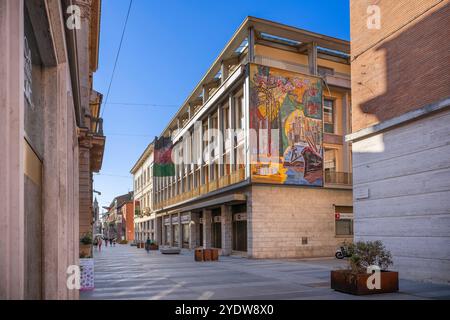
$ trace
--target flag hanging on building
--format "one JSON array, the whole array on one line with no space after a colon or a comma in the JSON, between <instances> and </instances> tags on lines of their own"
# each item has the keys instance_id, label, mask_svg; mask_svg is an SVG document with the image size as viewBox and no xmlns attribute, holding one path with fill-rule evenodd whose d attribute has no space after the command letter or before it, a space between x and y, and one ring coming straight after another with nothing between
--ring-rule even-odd
<instances>
[{"instance_id":1,"label":"flag hanging on building","mask_svg":"<svg viewBox=\"0 0 450 320\"><path fill-rule=\"evenodd\" d=\"M174 176L175 174L175 169L174 164L171 157L172 151L172 147L173 145L170 137L163 137L159 138L155 138L154 154L154 158L153 173L155 177L159 177Z\"/></svg>"}]
</instances>

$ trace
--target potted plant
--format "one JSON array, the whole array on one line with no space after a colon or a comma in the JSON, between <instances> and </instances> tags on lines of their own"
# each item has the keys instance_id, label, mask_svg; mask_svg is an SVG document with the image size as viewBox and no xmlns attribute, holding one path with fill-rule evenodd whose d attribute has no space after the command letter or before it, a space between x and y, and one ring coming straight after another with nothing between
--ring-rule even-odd
<instances>
[{"instance_id":1,"label":"potted plant","mask_svg":"<svg viewBox=\"0 0 450 320\"><path fill-rule=\"evenodd\" d=\"M85 256L92 256L92 248L93 240L92 233L88 232L84 234L83 234L81 238L80 239L80 254L82 254Z\"/></svg>"},{"instance_id":2,"label":"potted plant","mask_svg":"<svg viewBox=\"0 0 450 320\"><path fill-rule=\"evenodd\" d=\"M348 245L348 250L350 255L348 269L336 270L331 271L331 288L335 290L356 295L362 295L394 292L398 291L398 272L388 271L388 269L393 263L391 254L384 246L381 241L368 241L366 242L361 241Z\"/></svg>"}]
</instances>

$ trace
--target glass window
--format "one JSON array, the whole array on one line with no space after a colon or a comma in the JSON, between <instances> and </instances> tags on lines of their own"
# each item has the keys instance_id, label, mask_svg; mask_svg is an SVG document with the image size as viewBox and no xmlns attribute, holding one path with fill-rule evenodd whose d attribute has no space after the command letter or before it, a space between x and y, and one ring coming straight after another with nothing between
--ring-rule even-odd
<instances>
[{"instance_id":1,"label":"glass window","mask_svg":"<svg viewBox=\"0 0 450 320\"><path fill-rule=\"evenodd\" d=\"M324 99L324 132L329 133L334 133L334 100L330 99Z\"/></svg>"},{"instance_id":2,"label":"glass window","mask_svg":"<svg viewBox=\"0 0 450 320\"><path fill-rule=\"evenodd\" d=\"M336 170L336 150L334 149L329 149L325 148L324 163L325 172L335 172Z\"/></svg>"},{"instance_id":3,"label":"glass window","mask_svg":"<svg viewBox=\"0 0 450 320\"><path fill-rule=\"evenodd\" d=\"M339 219L341 220L336 220L336 235L345 235L352 236L353 234L353 220L351 219Z\"/></svg>"},{"instance_id":4,"label":"glass window","mask_svg":"<svg viewBox=\"0 0 450 320\"><path fill-rule=\"evenodd\" d=\"M243 102L243 96L241 96L236 99L237 104L236 102L236 129L240 129L244 128L244 121Z\"/></svg>"}]
</instances>

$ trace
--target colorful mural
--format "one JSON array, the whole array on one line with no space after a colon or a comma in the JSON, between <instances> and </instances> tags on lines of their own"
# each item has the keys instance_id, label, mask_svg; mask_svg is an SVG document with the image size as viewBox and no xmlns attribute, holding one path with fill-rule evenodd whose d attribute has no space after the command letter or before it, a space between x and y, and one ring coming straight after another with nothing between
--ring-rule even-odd
<instances>
[{"instance_id":1,"label":"colorful mural","mask_svg":"<svg viewBox=\"0 0 450 320\"><path fill-rule=\"evenodd\" d=\"M251 179L255 182L319 186L323 185L322 107L322 84L320 79L306 75L260 65L250 64L250 128L253 132L250 144L251 163Z\"/></svg>"}]
</instances>

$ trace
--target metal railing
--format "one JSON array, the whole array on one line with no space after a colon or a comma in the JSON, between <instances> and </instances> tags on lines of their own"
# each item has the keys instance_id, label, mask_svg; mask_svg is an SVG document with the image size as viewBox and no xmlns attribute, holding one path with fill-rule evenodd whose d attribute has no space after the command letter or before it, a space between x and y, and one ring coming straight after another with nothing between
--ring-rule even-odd
<instances>
[{"instance_id":1,"label":"metal railing","mask_svg":"<svg viewBox=\"0 0 450 320\"><path fill-rule=\"evenodd\" d=\"M208 194L208 193L242 181L245 180L245 168L242 167L235 171L230 174L227 174L215 180L210 181L198 187L180 194L174 196L164 200L155 203L155 208L160 209L164 207L170 206L180 202L188 200L197 196Z\"/></svg>"},{"instance_id":2,"label":"metal railing","mask_svg":"<svg viewBox=\"0 0 450 320\"><path fill-rule=\"evenodd\" d=\"M352 184L352 173L348 172L325 172L324 179L325 177L325 183L328 184L344 185L351 186Z\"/></svg>"}]
</instances>

